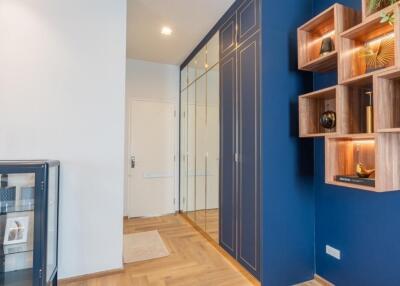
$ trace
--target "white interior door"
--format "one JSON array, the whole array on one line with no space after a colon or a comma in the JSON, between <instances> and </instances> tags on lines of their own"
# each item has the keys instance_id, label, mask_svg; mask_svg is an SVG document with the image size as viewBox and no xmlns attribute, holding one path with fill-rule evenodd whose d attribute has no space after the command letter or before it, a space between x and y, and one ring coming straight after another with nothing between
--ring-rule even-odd
<instances>
[{"instance_id":1,"label":"white interior door","mask_svg":"<svg viewBox=\"0 0 400 286\"><path fill-rule=\"evenodd\" d=\"M175 145L175 118L174 116L175 104L166 102L156 102L131 100L129 104L128 114L129 116L128 130L129 138L129 144L128 148L129 152L128 191L128 217L145 217L158 216L168 214L175 212L175 165L174 161Z\"/></svg>"}]
</instances>

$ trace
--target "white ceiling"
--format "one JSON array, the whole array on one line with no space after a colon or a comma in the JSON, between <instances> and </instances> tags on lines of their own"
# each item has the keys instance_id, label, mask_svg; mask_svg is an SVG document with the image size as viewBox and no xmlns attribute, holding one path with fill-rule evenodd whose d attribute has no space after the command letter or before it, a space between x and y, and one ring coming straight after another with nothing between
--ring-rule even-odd
<instances>
[{"instance_id":1,"label":"white ceiling","mask_svg":"<svg viewBox=\"0 0 400 286\"><path fill-rule=\"evenodd\" d=\"M180 65L195 47L217 22L229 7L233 4L234 0L128 0L127 52L127 57L137 59L161 63L173 64ZM172 28L173 32L172 36L166 37L160 33L163 26L168 26Z\"/></svg>"}]
</instances>

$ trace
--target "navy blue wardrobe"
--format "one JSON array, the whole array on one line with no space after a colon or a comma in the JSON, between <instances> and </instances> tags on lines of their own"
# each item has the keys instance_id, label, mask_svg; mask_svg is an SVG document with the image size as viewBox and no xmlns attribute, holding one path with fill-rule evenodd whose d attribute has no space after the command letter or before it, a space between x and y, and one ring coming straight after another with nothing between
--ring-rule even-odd
<instances>
[{"instance_id":1,"label":"navy blue wardrobe","mask_svg":"<svg viewBox=\"0 0 400 286\"><path fill-rule=\"evenodd\" d=\"M261 138L260 117L261 97L260 69L261 61L260 0L241 0L235 8L230 10L224 17L226 20L220 29L220 104L221 108L220 123L221 140L220 151L221 155L220 170L220 245L257 278L260 278L260 192L261 188L260 167L260 150Z\"/></svg>"}]
</instances>

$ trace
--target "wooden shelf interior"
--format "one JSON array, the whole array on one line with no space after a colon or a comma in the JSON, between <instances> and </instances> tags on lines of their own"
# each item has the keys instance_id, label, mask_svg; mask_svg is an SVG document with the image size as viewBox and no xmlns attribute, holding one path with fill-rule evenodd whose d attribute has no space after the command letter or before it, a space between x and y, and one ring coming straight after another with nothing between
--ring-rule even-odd
<instances>
[{"instance_id":1,"label":"wooden shelf interior","mask_svg":"<svg viewBox=\"0 0 400 286\"><path fill-rule=\"evenodd\" d=\"M400 70L396 70L385 74L381 76L377 76L374 83L374 93L376 113L379 116L376 116L375 121L377 132L386 132L399 131L400 125Z\"/></svg>"},{"instance_id":2,"label":"wooden shelf interior","mask_svg":"<svg viewBox=\"0 0 400 286\"><path fill-rule=\"evenodd\" d=\"M387 23L380 23L381 19L380 14L368 21L360 24L341 34L341 53L339 65L339 78L340 82L362 75L372 73L382 69L394 66L396 62L396 55L397 45L396 40L398 36L395 32L395 24L394 26ZM371 52L374 54L381 53L389 50L388 57L385 57L386 61L374 66L368 63L372 57L366 57L365 55Z\"/></svg>"},{"instance_id":3,"label":"wooden shelf interior","mask_svg":"<svg viewBox=\"0 0 400 286\"><path fill-rule=\"evenodd\" d=\"M323 69L332 69L336 67L337 60L337 56L333 57L321 56L320 52L322 40L327 37L331 37L336 48L335 17L335 6L332 6L302 26L298 30L298 42L299 46L298 51L299 68L301 69L306 68L309 63L319 59L324 60L328 59L329 63L323 64ZM313 68L319 69L317 65Z\"/></svg>"},{"instance_id":4,"label":"wooden shelf interior","mask_svg":"<svg viewBox=\"0 0 400 286\"><path fill-rule=\"evenodd\" d=\"M335 180L336 176L340 175L345 176L356 176L356 167L358 163L362 163L367 169L375 169L375 138L373 134L370 137L362 135L363 136L341 137L331 137L326 139L326 167L325 174L327 183L342 185L345 183L340 183ZM354 186L360 188L371 189L371 187L361 186ZM375 178L375 174L372 174L370 178Z\"/></svg>"},{"instance_id":5,"label":"wooden shelf interior","mask_svg":"<svg viewBox=\"0 0 400 286\"><path fill-rule=\"evenodd\" d=\"M377 133L376 158L377 158L376 165L376 183L377 191L395 191L400 190L400 146L400 133Z\"/></svg>"},{"instance_id":6,"label":"wooden shelf interior","mask_svg":"<svg viewBox=\"0 0 400 286\"><path fill-rule=\"evenodd\" d=\"M334 133L337 131L337 127L331 129L327 129L323 128L320 124L320 115L326 111L333 111L337 113L336 104L336 96L338 88L334 87L330 88L304 95L299 97L299 108L300 122L299 120L300 137L317 137L325 135L325 134Z\"/></svg>"},{"instance_id":7,"label":"wooden shelf interior","mask_svg":"<svg viewBox=\"0 0 400 286\"><path fill-rule=\"evenodd\" d=\"M343 94L341 98L341 109L340 114L342 121L342 134L356 134L363 133L367 132L367 125L366 110L367 106L372 105L373 107L373 95L372 97L366 92L372 92L373 90L372 78L365 78L359 81L354 82L344 86Z\"/></svg>"},{"instance_id":8,"label":"wooden shelf interior","mask_svg":"<svg viewBox=\"0 0 400 286\"><path fill-rule=\"evenodd\" d=\"M383 11L383 13L388 10L390 10L390 5L391 7L390 1L386 0L385 1L381 1L381 6L377 9L371 11L369 8L369 6L370 0L362 0L362 10L363 20L366 20L367 18L376 16L377 13L381 14Z\"/></svg>"}]
</instances>

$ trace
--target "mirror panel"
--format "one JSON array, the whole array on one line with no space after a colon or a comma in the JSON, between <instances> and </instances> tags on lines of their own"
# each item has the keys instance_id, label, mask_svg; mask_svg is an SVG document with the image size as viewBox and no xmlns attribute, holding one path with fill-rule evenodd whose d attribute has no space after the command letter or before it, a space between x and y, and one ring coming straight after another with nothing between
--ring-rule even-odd
<instances>
[{"instance_id":1,"label":"mirror panel","mask_svg":"<svg viewBox=\"0 0 400 286\"><path fill-rule=\"evenodd\" d=\"M220 136L219 107L220 109L219 82L219 34L218 31L182 71L182 79L187 76L188 87L181 92L181 108L180 115L181 119L180 136L181 165L180 174L180 211L204 231L208 233L212 239L218 242L219 232L219 154L220 148L219 144Z\"/></svg>"},{"instance_id":2,"label":"mirror panel","mask_svg":"<svg viewBox=\"0 0 400 286\"><path fill-rule=\"evenodd\" d=\"M206 57L207 51L206 47L203 47L198 53L195 58L196 72L196 79L199 79L206 71Z\"/></svg>"},{"instance_id":3,"label":"mirror panel","mask_svg":"<svg viewBox=\"0 0 400 286\"><path fill-rule=\"evenodd\" d=\"M207 45L207 69L212 69L219 61L219 32L217 32L210 40Z\"/></svg>"},{"instance_id":4,"label":"mirror panel","mask_svg":"<svg viewBox=\"0 0 400 286\"><path fill-rule=\"evenodd\" d=\"M187 208L187 190L188 192L187 186L188 182L187 173L188 169L187 158L187 150L188 136L187 132L188 128L187 112L188 104L188 90L186 89L181 93L180 114L181 121L180 124L180 212L186 212Z\"/></svg>"},{"instance_id":5,"label":"mirror panel","mask_svg":"<svg viewBox=\"0 0 400 286\"><path fill-rule=\"evenodd\" d=\"M195 81L196 77L196 58L193 58L190 62L187 67L188 69L187 74L188 72L188 77L187 75L188 81L188 85L192 84Z\"/></svg>"},{"instance_id":6,"label":"mirror panel","mask_svg":"<svg viewBox=\"0 0 400 286\"><path fill-rule=\"evenodd\" d=\"M193 84L188 87L188 94L187 117L187 205L186 212L189 218L195 221L195 191L196 155L195 143L196 137L196 91L195 84Z\"/></svg>"},{"instance_id":7,"label":"mirror panel","mask_svg":"<svg viewBox=\"0 0 400 286\"><path fill-rule=\"evenodd\" d=\"M207 193L206 200L206 231L217 243L219 240L218 234L219 232L219 167L220 145L220 112L219 105L220 107L219 86L219 65L217 64L212 69L207 72L207 113L206 144L207 160L206 167L207 165L206 186Z\"/></svg>"},{"instance_id":8,"label":"mirror panel","mask_svg":"<svg viewBox=\"0 0 400 286\"><path fill-rule=\"evenodd\" d=\"M207 144L206 135L206 98L207 86L206 77L205 75L196 80L196 176L195 180L196 199L196 223L201 229L205 230L206 220L205 213L206 215L206 154L207 150L206 148Z\"/></svg>"},{"instance_id":9,"label":"mirror panel","mask_svg":"<svg viewBox=\"0 0 400 286\"><path fill-rule=\"evenodd\" d=\"M188 67L186 66L185 65L184 69L181 70L181 91L183 91L186 87L187 89L188 75Z\"/></svg>"}]
</instances>

